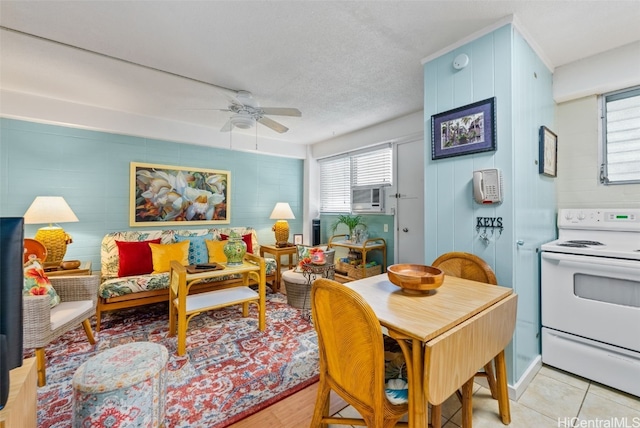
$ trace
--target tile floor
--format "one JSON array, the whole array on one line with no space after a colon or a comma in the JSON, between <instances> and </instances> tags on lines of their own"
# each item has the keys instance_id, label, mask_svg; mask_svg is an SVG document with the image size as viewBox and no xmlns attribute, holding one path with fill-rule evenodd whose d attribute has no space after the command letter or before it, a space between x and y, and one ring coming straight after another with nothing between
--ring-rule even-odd
<instances>
[{"instance_id":1,"label":"tile floor","mask_svg":"<svg viewBox=\"0 0 640 428\"><path fill-rule=\"evenodd\" d=\"M640 428L640 398L612 389L580 377L544 365L529 386L517 401L511 401L511 428ZM473 400L473 428L504 427L499 419L497 402L491 398L489 390L476 384ZM443 418L442 423L443 428L457 428L461 426L461 407L458 398L453 396L443 404L442 413ZM358 417L354 408L348 407L338 413L344 417ZM330 428L345 427L342 425L330 425Z\"/></svg>"}]
</instances>

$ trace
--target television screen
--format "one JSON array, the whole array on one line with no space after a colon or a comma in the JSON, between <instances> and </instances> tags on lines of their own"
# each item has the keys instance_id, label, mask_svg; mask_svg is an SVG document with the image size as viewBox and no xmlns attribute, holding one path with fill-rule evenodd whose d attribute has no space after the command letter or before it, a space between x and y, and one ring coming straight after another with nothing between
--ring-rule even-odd
<instances>
[{"instance_id":1,"label":"television screen","mask_svg":"<svg viewBox=\"0 0 640 428\"><path fill-rule=\"evenodd\" d=\"M0 358L2 362L0 369L11 370L22 365L23 358L22 301L23 280L24 224L22 217L18 218L1 217L0 222L0 335L3 335L6 346L0 346ZM2 389L0 399L5 395L4 387L8 385L8 379L5 379L6 373L0 373ZM0 407L4 406L5 402L1 402Z\"/></svg>"}]
</instances>

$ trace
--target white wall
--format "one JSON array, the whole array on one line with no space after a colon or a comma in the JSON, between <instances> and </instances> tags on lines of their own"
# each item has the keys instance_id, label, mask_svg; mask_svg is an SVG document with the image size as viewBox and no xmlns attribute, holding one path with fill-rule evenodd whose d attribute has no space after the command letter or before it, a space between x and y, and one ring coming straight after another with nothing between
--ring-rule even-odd
<instances>
[{"instance_id":1,"label":"white wall","mask_svg":"<svg viewBox=\"0 0 640 428\"><path fill-rule=\"evenodd\" d=\"M311 155L313 159L318 159L386 142L401 142L413 140L424 132L424 119L423 110L369 127L355 132L317 143L312 145Z\"/></svg>"},{"instance_id":2,"label":"white wall","mask_svg":"<svg viewBox=\"0 0 640 428\"><path fill-rule=\"evenodd\" d=\"M604 93L619 89L631 87L640 84L640 40L633 43L559 67L554 70L554 100L559 103L591 95Z\"/></svg>"},{"instance_id":3,"label":"white wall","mask_svg":"<svg viewBox=\"0 0 640 428\"><path fill-rule=\"evenodd\" d=\"M612 185L605 186L599 183L600 162L599 157L599 147L601 139L599 124L598 95L608 92L640 85L640 41L557 68L554 73L554 99L558 104L556 121L558 138L558 155L557 202L558 208L589 208L612 207L640 208L640 184Z\"/></svg>"},{"instance_id":4,"label":"white wall","mask_svg":"<svg viewBox=\"0 0 640 428\"><path fill-rule=\"evenodd\" d=\"M257 151L255 136L234 131L230 141L230 133L221 133L218 129L153 117L140 115L93 106L74 103L63 100L4 90L0 90L0 116L8 118L37 122L126 135L195 144L209 147L229 149L231 141L233 150L255 152L299 159L305 159L307 152L306 146L301 144L291 144L259 136Z\"/></svg>"},{"instance_id":5,"label":"white wall","mask_svg":"<svg viewBox=\"0 0 640 428\"><path fill-rule=\"evenodd\" d=\"M599 127L598 96L593 95L562 103L558 105L556 122L558 126L558 155L557 198L558 208L605 208L609 207L628 208L640 208L640 184L611 185L607 186L599 183L599 168L600 164L598 153L600 141Z\"/></svg>"}]
</instances>

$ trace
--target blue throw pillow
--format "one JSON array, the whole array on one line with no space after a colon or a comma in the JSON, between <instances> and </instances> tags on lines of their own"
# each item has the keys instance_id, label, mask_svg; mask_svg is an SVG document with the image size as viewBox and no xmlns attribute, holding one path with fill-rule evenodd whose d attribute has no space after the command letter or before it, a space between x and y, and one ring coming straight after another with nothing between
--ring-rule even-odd
<instances>
[{"instance_id":1,"label":"blue throw pillow","mask_svg":"<svg viewBox=\"0 0 640 428\"><path fill-rule=\"evenodd\" d=\"M188 256L189 264L201 264L209 262L208 251L205 240L213 240L213 234L205 234L207 235L193 236L189 236L175 235L176 242L190 241Z\"/></svg>"}]
</instances>

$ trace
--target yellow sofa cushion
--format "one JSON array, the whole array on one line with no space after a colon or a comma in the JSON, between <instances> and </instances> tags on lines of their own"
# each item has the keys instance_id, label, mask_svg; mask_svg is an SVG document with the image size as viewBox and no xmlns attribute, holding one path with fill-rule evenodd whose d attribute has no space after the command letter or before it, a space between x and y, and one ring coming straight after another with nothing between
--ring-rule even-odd
<instances>
[{"instance_id":1,"label":"yellow sofa cushion","mask_svg":"<svg viewBox=\"0 0 640 428\"><path fill-rule=\"evenodd\" d=\"M168 272L170 269L170 263L172 260L176 260L181 264L185 266L189 264L188 258L190 241L181 242L170 244L156 244L150 243L149 245L152 253L153 269L153 274L157 273Z\"/></svg>"},{"instance_id":2,"label":"yellow sofa cushion","mask_svg":"<svg viewBox=\"0 0 640 428\"><path fill-rule=\"evenodd\" d=\"M209 258L209 263L222 263L226 262L226 257L224 253L224 246L229 240L210 240L206 239L205 242L207 247Z\"/></svg>"}]
</instances>

